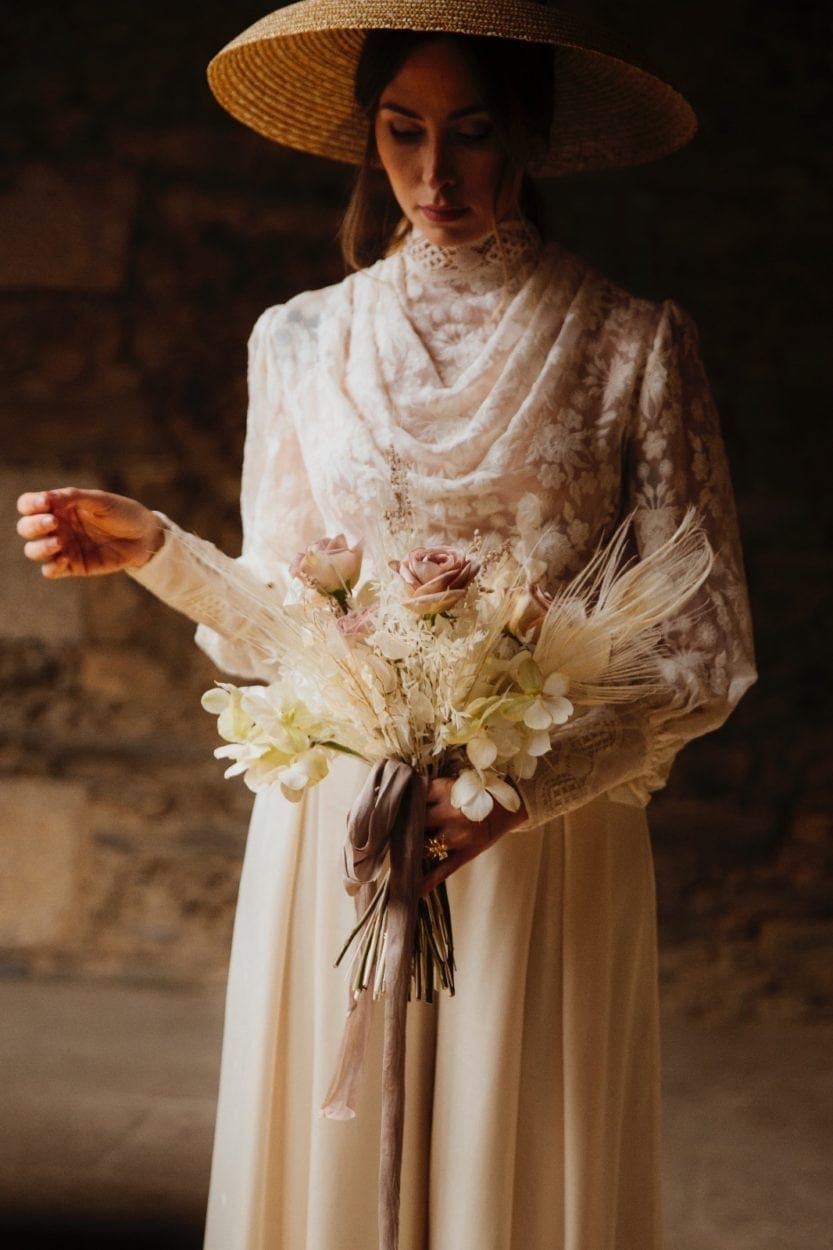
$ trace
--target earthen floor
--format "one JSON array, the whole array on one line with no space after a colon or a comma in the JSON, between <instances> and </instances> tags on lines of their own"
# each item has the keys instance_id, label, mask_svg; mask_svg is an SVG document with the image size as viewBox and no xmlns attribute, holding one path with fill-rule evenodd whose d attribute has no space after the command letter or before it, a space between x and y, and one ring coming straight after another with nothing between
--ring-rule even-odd
<instances>
[{"instance_id":1,"label":"earthen floor","mask_svg":"<svg viewBox=\"0 0 833 1250\"><path fill-rule=\"evenodd\" d=\"M207 1183L221 1029L222 995L218 990L178 990L105 984L0 982L0 1060L3 1076L0 1098L0 1245L6 1250L90 1250L117 1245L124 1250L198 1250ZM830 1062L833 1027L778 1024L710 1030L675 1019L664 1028L667 1250L831 1250L833 1245L833 1066Z\"/></svg>"}]
</instances>

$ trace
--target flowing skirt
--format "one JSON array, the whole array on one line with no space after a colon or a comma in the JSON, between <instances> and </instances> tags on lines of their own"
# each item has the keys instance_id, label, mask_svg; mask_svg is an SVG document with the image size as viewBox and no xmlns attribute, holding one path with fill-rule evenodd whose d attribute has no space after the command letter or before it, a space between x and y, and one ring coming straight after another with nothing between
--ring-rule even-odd
<instances>
[{"instance_id":1,"label":"flowing skirt","mask_svg":"<svg viewBox=\"0 0 833 1250\"><path fill-rule=\"evenodd\" d=\"M400 1250L658 1250L661 1245L658 1034L655 907L652 861L644 811L598 799L578 811L530 831L511 832L449 882L457 955L457 995L409 1006ZM332 963L355 914L340 881L345 813L367 770L347 757L297 807L271 791L257 797L244 863L233 941L205 1250L375 1250L382 1010L376 1010L365 1084L353 1121L321 1119L318 1111L335 1064L346 1008L345 977Z\"/></svg>"}]
</instances>

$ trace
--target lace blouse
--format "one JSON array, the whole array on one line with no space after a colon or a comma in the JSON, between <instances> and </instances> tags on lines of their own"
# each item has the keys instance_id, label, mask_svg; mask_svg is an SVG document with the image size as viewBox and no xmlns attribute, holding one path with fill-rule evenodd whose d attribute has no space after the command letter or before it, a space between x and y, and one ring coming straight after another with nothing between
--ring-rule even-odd
<instances>
[{"instance_id":1,"label":"lace blouse","mask_svg":"<svg viewBox=\"0 0 833 1250\"><path fill-rule=\"evenodd\" d=\"M528 226L516 222L476 247L438 248L413 231L400 251L326 289L307 292L262 314L248 345L250 404L242 483L243 551L240 561L257 580L289 591L288 565L295 553L322 535L340 531L357 540L390 496L390 452L407 467L411 497L423 540L466 543L476 528L510 540L532 579L555 584L579 570L622 517L633 511L637 554L646 554L668 537L691 504L698 509L716 556L711 576L692 607L667 625L663 694L629 707L597 708L575 720L530 780L519 784L532 826L605 793L619 801L643 804L664 783L673 757L686 740L718 726L754 679L751 634L732 495L717 419L699 356L696 329L676 304L637 300L556 245L542 246ZM168 519L165 546L133 577L200 624L196 639L222 670L267 679L263 662L243 641L246 610L226 593L214 549L182 543L180 531Z\"/></svg>"}]
</instances>

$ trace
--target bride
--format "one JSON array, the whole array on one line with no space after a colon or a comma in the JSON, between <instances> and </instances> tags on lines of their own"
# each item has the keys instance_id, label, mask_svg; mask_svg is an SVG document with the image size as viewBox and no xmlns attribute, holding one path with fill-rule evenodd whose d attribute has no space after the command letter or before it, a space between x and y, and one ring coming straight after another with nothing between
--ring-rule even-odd
<instances>
[{"instance_id":1,"label":"bride","mask_svg":"<svg viewBox=\"0 0 833 1250\"><path fill-rule=\"evenodd\" d=\"M690 109L669 86L628 59L605 35L530 0L443 6L411 0L305 0L268 16L222 51L209 68L213 91L233 114L274 140L360 165L342 239L353 272L339 285L305 293L262 314L250 338L250 406L242 486L243 552L235 567L288 594L292 557L326 533L360 539L390 495L390 455L406 466L411 500L425 538L465 545L476 529L495 533L537 559L542 589L575 574L630 512L637 556L653 552L695 505L716 557L695 607L666 625L662 693L629 708L599 707L576 719L531 780L518 782L520 807L472 824L449 802L450 779L431 782L424 835L449 853L429 866L427 886L449 879L459 967L457 996L409 1006L400 1240L403 1250L658 1250L661 1244L655 904L645 807L684 741L718 726L754 679L748 616L729 479L693 325L677 305L635 299L546 238L532 175L649 159L682 145L694 129ZM343 986L330 964L352 917L341 883L339 831L367 767L345 758L296 806L271 789L255 800L235 923L206 1238L206 1250L368 1250L376 1241L379 1090L368 1080L353 1121L318 1117L343 1028ZM197 640L223 671L268 681L270 667L245 640L245 605L233 593L232 562L142 503L106 492L66 487L23 494L17 531L47 578L126 572L198 624ZM374 1022L371 1059L381 1044Z\"/></svg>"}]
</instances>

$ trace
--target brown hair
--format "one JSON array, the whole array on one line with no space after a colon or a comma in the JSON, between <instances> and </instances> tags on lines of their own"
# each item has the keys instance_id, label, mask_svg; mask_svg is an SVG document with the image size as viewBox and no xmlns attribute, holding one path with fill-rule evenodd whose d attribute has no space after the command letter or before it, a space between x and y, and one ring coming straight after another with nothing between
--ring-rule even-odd
<instances>
[{"instance_id":1,"label":"brown hair","mask_svg":"<svg viewBox=\"0 0 833 1250\"><path fill-rule=\"evenodd\" d=\"M369 122L365 153L340 230L340 239L345 262L352 270L365 267L387 254L411 229L393 195L376 153L374 127L376 112L383 91L417 46L433 39L454 40L468 58L506 159L503 180L521 176L519 209L543 234L544 216L542 201L526 168L547 151L553 107L553 49L542 45L484 37L380 29L368 31L357 66L354 88L355 101Z\"/></svg>"}]
</instances>

